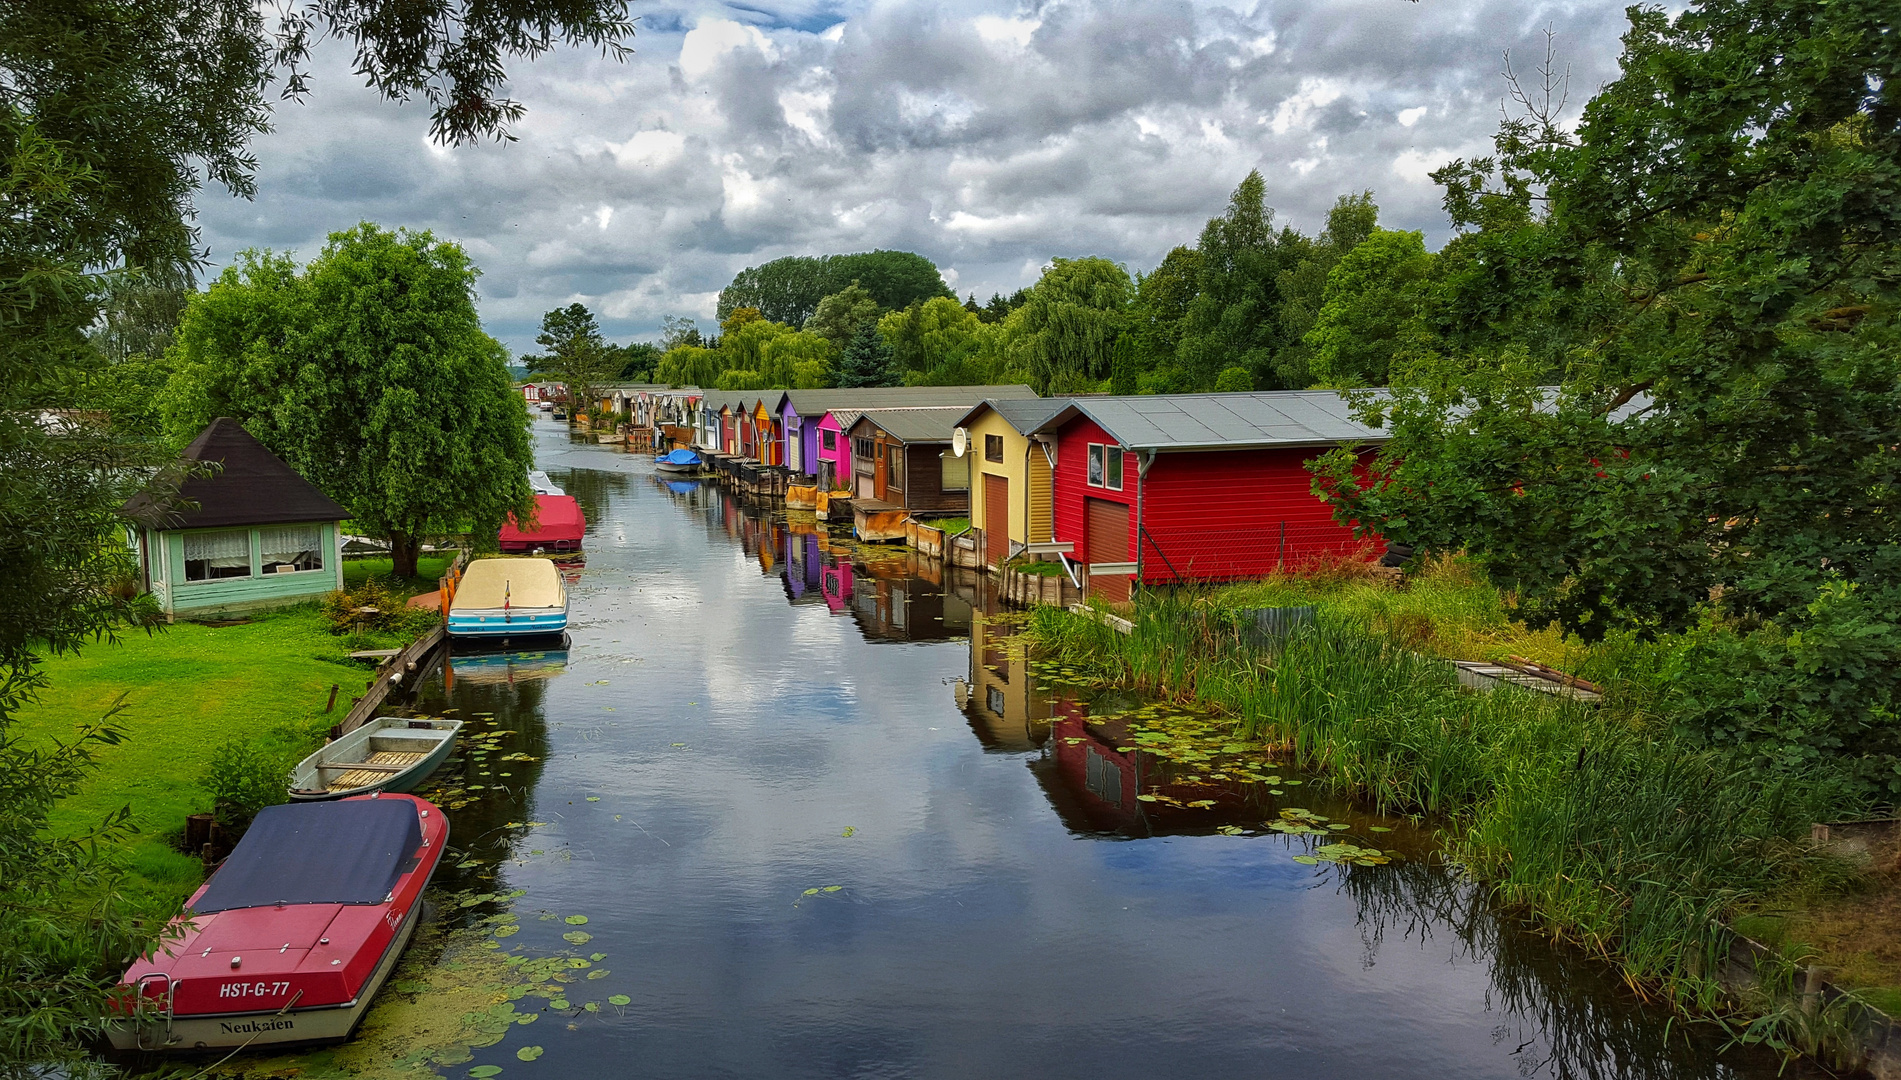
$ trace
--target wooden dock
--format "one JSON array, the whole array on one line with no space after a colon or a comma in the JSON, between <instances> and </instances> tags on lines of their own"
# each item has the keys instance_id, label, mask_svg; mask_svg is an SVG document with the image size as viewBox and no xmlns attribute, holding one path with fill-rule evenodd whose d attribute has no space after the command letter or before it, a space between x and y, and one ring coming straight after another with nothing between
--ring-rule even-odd
<instances>
[{"instance_id":1,"label":"wooden dock","mask_svg":"<svg viewBox=\"0 0 1901 1080\"><path fill-rule=\"evenodd\" d=\"M1478 690L1489 691L1502 686L1512 686L1592 704L1601 702L1603 694L1592 685L1576 679L1563 681L1518 665L1476 661L1453 661L1460 684Z\"/></svg>"}]
</instances>

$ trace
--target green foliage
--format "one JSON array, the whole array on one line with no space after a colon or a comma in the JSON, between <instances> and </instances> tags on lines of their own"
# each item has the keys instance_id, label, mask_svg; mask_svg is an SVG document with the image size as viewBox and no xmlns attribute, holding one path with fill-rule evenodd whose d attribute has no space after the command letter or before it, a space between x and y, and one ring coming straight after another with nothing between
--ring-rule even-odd
<instances>
[{"instance_id":1,"label":"green foliage","mask_svg":"<svg viewBox=\"0 0 1901 1080\"><path fill-rule=\"evenodd\" d=\"M544 350L543 356L534 358L536 373L563 382L574 400L592 401L596 388L617 377L626 362L618 350L609 345L601 335L594 314L583 304L576 303L545 313L536 341Z\"/></svg>"},{"instance_id":2,"label":"green foliage","mask_svg":"<svg viewBox=\"0 0 1901 1080\"><path fill-rule=\"evenodd\" d=\"M880 312L880 307L869 291L855 281L836 293L826 296L818 303L812 316L804 324L804 329L824 339L842 351L864 324L877 322Z\"/></svg>"},{"instance_id":3,"label":"green foliage","mask_svg":"<svg viewBox=\"0 0 1901 1080\"><path fill-rule=\"evenodd\" d=\"M1386 385L1397 354L1428 352L1432 347L1431 332L1425 328L1421 311L1433 257L1425 250L1422 233L1377 230L1341 257L1328 273L1322 304L1304 341L1312 351L1308 361L1313 380L1332 387Z\"/></svg>"},{"instance_id":4,"label":"green foliage","mask_svg":"<svg viewBox=\"0 0 1901 1080\"><path fill-rule=\"evenodd\" d=\"M1496 154L1440 170L1447 209L1464 234L1441 254L1428 315L1447 347L1402 367L1391 398L1363 404L1394 436L1375 463L1379 482L1360 488L1345 454L1327 460L1319 478L1340 511L1425 550L1469 547L1519 600L1523 615L1595 637L1620 627L1654 635L1696 627L1713 610L1749 638L1698 649L1736 680L1726 693L1700 677L1687 680L1685 721L1714 743L1745 744L1759 760L1792 765L1826 752L1861 760L1864 781L1901 791L1892 772L1892 686L1865 673L1901 665L1901 639L1879 613L1901 606L1901 537L1894 432L1901 429L1901 246L1901 139L1895 133L1901 67L1880 5L1708 0L1675 16L1634 8L1620 76L1591 101L1574 136L1531 97L1495 138Z\"/></svg>"},{"instance_id":5,"label":"green foliage","mask_svg":"<svg viewBox=\"0 0 1901 1080\"><path fill-rule=\"evenodd\" d=\"M1225 215L1209 220L1197 242L1198 264L1197 290L1182 319L1176 361L1189 388L1211 388L1221 370L1237 364L1271 377L1273 355L1282 342L1277 314L1280 305L1279 274L1305 253L1307 242L1287 229L1278 235L1273 228L1274 211L1265 204L1265 182L1257 171L1251 171L1234 192Z\"/></svg>"},{"instance_id":6,"label":"green foliage","mask_svg":"<svg viewBox=\"0 0 1901 1080\"><path fill-rule=\"evenodd\" d=\"M439 611L407 606L408 594L388 578L372 574L360 583L349 588L325 594L320 603L321 614L335 634L354 633L367 629L401 634L410 637L417 637L431 629L441 618Z\"/></svg>"},{"instance_id":7,"label":"green foliage","mask_svg":"<svg viewBox=\"0 0 1901 1080\"><path fill-rule=\"evenodd\" d=\"M971 375L986 356L996 348L997 332L989 328L978 316L951 298L938 297L886 315L878 323L879 332L889 346L899 367L911 375L950 374ZM943 385L959 385L953 379L936 380Z\"/></svg>"},{"instance_id":8,"label":"green foliage","mask_svg":"<svg viewBox=\"0 0 1901 1080\"><path fill-rule=\"evenodd\" d=\"M864 322L845 347L838 371L838 386L843 387L873 387L898 385L900 373L896 370L891 351L879 334L874 323Z\"/></svg>"},{"instance_id":9,"label":"green foliage","mask_svg":"<svg viewBox=\"0 0 1901 1080\"><path fill-rule=\"evenodd\" d=\"M632 382L651 381L662 353L658 346L648 342L633 342L626 345L607 345L609 352L620 363L616 377L619 381Z\"/></svg>"},{"instance_id":10,"label":"green foliage","mask_svg":"<svg viewBox=\"0 0 1901 1080\"><path fill-rule=\"evenodd\" d=\"M261 809L287 801L288 776L292 762L257 745L257 739L241 739L226 741L213 751L198 779L201 786L211 795L213 812L218 822L235 835L241 835Z\"/></svg>"},{"instance_id":11,"label":"green foliage","mask_svg":"<svg viewBox=\"0 0 1901 1080\"><path fill-rule=\"evenodd\" d=\"M1247 368L1236 366L1223 369L1217 377L1213 390L1219 392L1248 391L1254 389L1254 379Z\"/></svg>"},{"instance_id":12,"label":"green foliage","mask_svg":"<svg viewBox=\"0 0 1901 1080\"><path fill-rule=\"evenodd\" d=\"M716 312L722 323L733 311L747 306L759 310L766 319L800 329L817 312L820 301L854 284L860 285L881 310L896 310L937 296L952 296L934 264L921 256L908 252L880 250L866 253L822 256L790 256L741 271L720 295ZM841 347L849 334L835 340Z\"/></svg>"},{"instance_id":13,"label":"green foliage","mask_svg":"<svg viewBox=\"0 0 1901 1080\"><path fill-rule=\"evenodd\" d=\"M1116 338L1127 328L1127 309L1135 288L1126 270L1108 259L1093 257L1077 259L1055 258L1024 301L1001 325L1009 375L1020 376L1040 393L1060 394L1089 390L1109 375Z\"/></svg>"},{"instance_id":14,"label":"green foliage","mask_svg":"<svg viewBox=\"0 0 1901 1080\"><path fill-rule=\"evenodd\" d=\"M691 386L710 387L715 385L723 368L723 361L720 352L695 345L679 345L662 354L655 373L655 380L675 386Z\"/></svg>"},{"instance_id":15,"label":"green foliage","mask_svg":"<svg viewBox=\"0 0 1901 1080\"><path fill-rule=\"evenodd\" d=\"M413 576L421 538L470 530L477 538L493 536L509 512L527 518L534 508L525 473L532 461L522 397L511 388L505 349L481 330L474 303L475 269L458 246L437 241L428 232L387 232L367 223L331 237L323 252L300 274L287 257L247 252L208 292L192 299L170 357L175 369L163 403L169 429L181 437L218 415L232 416L306 477L344 504L360 527L391 539L398 575Z\"/></svg>"}]
</instances>

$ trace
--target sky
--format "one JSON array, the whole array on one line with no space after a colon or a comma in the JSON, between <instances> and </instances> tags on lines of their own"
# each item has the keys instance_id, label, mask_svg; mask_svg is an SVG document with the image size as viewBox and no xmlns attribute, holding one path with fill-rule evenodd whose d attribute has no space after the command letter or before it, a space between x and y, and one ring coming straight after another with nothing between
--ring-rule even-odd
<instances>
[{"instance_id":1,"label":"sky","mask_svg":"<svg viewBox=\"0 0 1901 1080\"><path fill-rule=\"evenodd\" d=\"M1434 248L1450 235L1429 171L1489 149L1505 94L1504 55L1526 76L1543 60L1547 28L1569 73L1569 117L1616 71L1624 4L1429 0L1270 0L1238 5L1180 2L929 3L906 0L634 4L640 27L625 62L574 49L512 66L509 93L528 109L511 142L449 148L430 143L426 108L382 101L348 73L348 52L333 42L319 50L310 98L278 106L273 131L257 140L258 194L247 202L210 186L199 196L199 223L215 269L249 247L316 255L328 234L363 220L427 230L463 245L479 267L483 324L518 353L529 352L543 312L585 302L613 341L652 339L665 315L691 316L710 329L717 293L741 269L783 256L901 248L928 256L959 295L1005 293L1033 283L1052 257L1104 256L1146 273L1175 245L1190 243L1250 169L1261 170L1278 220L1312 235L1339 194L1371 189L1385 227L1422 230Z\"/></svg>"}]
</instances>

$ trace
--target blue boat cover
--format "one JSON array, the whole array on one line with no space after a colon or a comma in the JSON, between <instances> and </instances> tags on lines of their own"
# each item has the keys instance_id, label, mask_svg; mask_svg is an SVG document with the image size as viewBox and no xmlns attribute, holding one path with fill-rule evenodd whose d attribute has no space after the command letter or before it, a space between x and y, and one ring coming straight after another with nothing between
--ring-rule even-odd
<instances>
[{"instance_id":1,"label":"blue boat cover","mask_svg":"<svg viewBox=\"0 0 1901 1080\"><path fill-rule=\"evenodd\" d=\"M691 494L698 490L697 482L687 481L668 481L667 485L671 492L677 494Z\"/></svg>"},{"instance_id":2,"label":"blue boat cover","mask_svg":"<svg viewBox=\"0 0 1901 1080\"><path fill-rule=\"evenodd\" d=\"M673 450L657 459L661 462L680 465L697 464L700 460L697 453L689 449L682 448Z\"/></svg>"},{"instance_id":3,"label":"blue boat cover","mask_svg":"<svg viewBox=\"0 0 1901 1080\"><path fill-rule=\"evenodd\" d=\"M272 806L262 810L213 878L208 889L191 910L200 916L233 909L298 904L378 904L388 895L422 839L416 804L408 799L359 799L331 802L307 802Z\"/></svg>"}]
</instances>

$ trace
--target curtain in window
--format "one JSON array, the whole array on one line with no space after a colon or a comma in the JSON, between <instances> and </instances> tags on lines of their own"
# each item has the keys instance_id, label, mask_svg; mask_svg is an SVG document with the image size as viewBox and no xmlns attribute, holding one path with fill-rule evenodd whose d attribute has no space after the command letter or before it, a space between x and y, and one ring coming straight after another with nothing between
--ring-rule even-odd
<instances>
[{"instance_id":1,"label":"curtain in window","mask_svg":"<svg viewBox=\"0 0 1901 1080\"><path fill-rule=\"evenodd\" d=\"M262 569L264 573L285 572L322 569L323 564L321 548L322 540L322 528L316 525L296 525L260 529L259 536Z\"/></svg>"},{"instance_id":2,"label":"curtain in window","mask_svg":"<svg viewBox=\"0 0 1901 1080\"><path fill-rule=\"evenodd\" d=\"M189 533L184 536L184 551L187 581L193 581L250 576L250 535L248 530L228 530L208 533Z\"/></svg>"}]
</instances>

